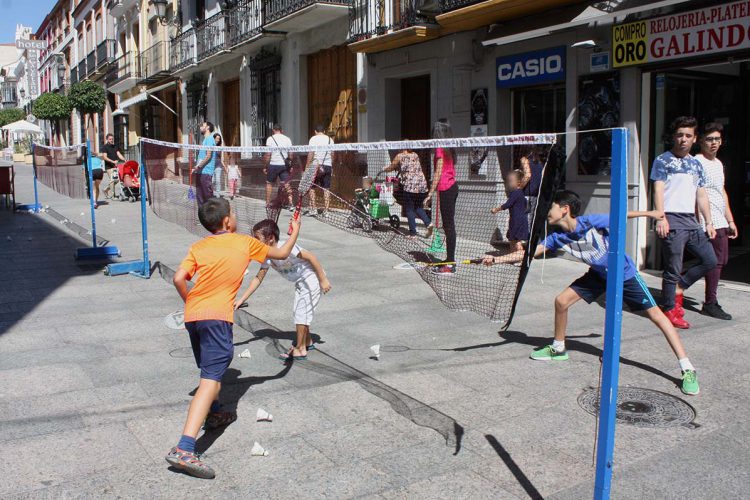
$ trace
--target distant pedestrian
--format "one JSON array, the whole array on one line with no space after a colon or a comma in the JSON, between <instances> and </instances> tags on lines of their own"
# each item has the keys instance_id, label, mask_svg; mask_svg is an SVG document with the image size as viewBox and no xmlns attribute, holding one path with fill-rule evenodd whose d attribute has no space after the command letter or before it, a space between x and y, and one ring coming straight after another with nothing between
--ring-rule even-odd
<instances>
[{"instance_id":1,"label":"distant pedestrian","mask_svg":"<svg viewBox=\"0 0 750 500\"><path fill-rule=\"evenodd\" d=\"M305 170L311 166L318 169L315 180L315 184L323 189L324 205L324 209L317 209L316 198L316 189L310 189L310 195L311 207L314 212L316 209L319 214L328 212L330 207L330 192L334 161L334 151L326 151L324 152L308 153ZM322 123L315 126L315 134L309 139L309 146L321 146L334 144L333 139L325 133L325 127Z\"/></svg>"},{"instance_id":2,"label":"distant pedestrian","mask_svg":"<svg viewBox=\"0 0 750 500\"><path fill-rule=\"evenodd\" d=\"M732 316L724 311L718 301L717 294L718 284L723 268L727 264L729 256L729 245L728 240L737 238L738 232L730 206L728 196L725 189L725 177L724 166L717 156L722 140L723 127L720 123L712 122L704 125L700 140L701 153L695 156L703 166L706 182L705 186L716 236L711 242L717 259L717 266L705 275L705 301L701 312L705 315L724 320L731 320ZM705 220L701 217L701 222L705 227Z\"/></svg>"},{"instance_id":3,"label":"distant pedestrian","mask_svg":"<svg viewBox=\"0 0 750 500\"><path fill-rule=\"evenodd\" d=\"M111 198L114 193L109 190L114 190L114 182L113 175L111 171L114 167L115 170L119 162L123 163L126 161L119 147L115 143L114 136L111 132L106 135L105 143L100 150L99 156L104 162L105 173L108 175L109 179L103 192L107 198Z\"/></svg>"},{"instance_id":4,"label":"distant pedestrian","mask_svg":"<svg viewBox=\"0 0 750 500\"><path fill-rule=\"evenodd\" d=\"M509 191L507 201L500 206L491 209L492 214L496 214L503 210L509 210L509 222L506 237L511 245L511 252L523 250L523 245L529 238L529 227L527 215L527 201L521 188L521 182L524 177L524 173L520 170L514 170L509 172L506 178L506 186Z\"/></svg>"},{"instance_id":5,"label":"distant pedestrian","mask_svg":"<svg viewBox=\"0 0 750 500\"><path fill-rule=\"evenodd\" d=\"M434 169L431 188L424 203L425 208L429 206L436 192L438 193L439 213L445 235L447 252L445 265L433 268L436 273L444 275L451 275L456 272L455 255L457 239L455 224L455 209L459 191L456 180L455 163L455 150L451 148L436 148L434 158ZM446 118L441 118L433 125L432 137L436 139L444 139L453 137L451 126Z\"/></svg>"},{"instance_id":6,"label":"distant pedestrian","mask_svg":"<svg viewBox=\"0 0 750 500\"><path fill-rule=\"evenodd\" d=\"M216 153L203 149L198 151L197 160L198 162L194 169L196 177L196 192L197 202L200 207L207 199L213 197L213 175L215 167ZM201 124L200 131L204 138L201 145L211 147L216 145L213 137L214 125L210 122L205 121Z\"/></svg>"},{"instance_id":7,"label":"distant pedestrian","mask_svg":"<svg viewBox=\"0 0 750 500\"><path fill-rule=\"evenodd\" d=\"M522 156L519 161L521 169L524 173L524 178L521 184L522 191L527 201L527 215L529 228L531 228L537 204L539 192L541 185L544 166L539 160L538 154L533 151L526 156Z\"/></svg>"},{"instance_id":8,"label":"distant pedestrian","mask_svg":"<svg viewBox=\"0 0 750 500\"><path fill-rule=\"evenodd\" d=\"M223 186L223 175L225 167L224 162L227 153L223 152L216 152L215 167L212 180L213 184L213 190L216 195L224 191ZM215 145L220 147L223 146L223 141L222 136L218 133L213 134Z\"/></svg>"},{"instance_id":9,"label":"distant pedestrian","mask_svg":"<svg viewBox=\"0 0 750 500\"><path fill-rule=\"evenodd\" d=\"M293 249L299 232L299 221L292 221L293 232L284 246L271 248L251 236L236 234L236 217L226 199L210 198L199 206L198 215L201 224L212 234L192 245L173 278L174 285L185 303L184 318L196 363L200 369L200 381L189 407L187 416L179 442L165 457L166 461L193 476L210 479L216 476L214 470L202 461L196 451L196 439L202 425L205 431L226 426L237 420L236 413L222 410L219 400L221 381L233 358L233 337L234 299L241 285L245 271L251 261L263 262L267 259L285 259ZM197 281L188 292L188 281L197 275Z\"/></svg>"},{"instance_id":10,"label":"distant pedestrian","mask_svg":"<svg viewBox=\"0 0 750 500\"><path fill-rule=\"evenodd\" d=\"M264 159L265 163L264 173L266 174L266 206L270 208L274 184L278 178L279 183L279 187L285 190L287 198L287 207L291 207L294 203L291 187L288 182L294 157L294 154L284 150L292 145L291 139L282 133L282 126L275 123L272 127L272 135L267 138L266 146L274 148L274 152L266 154Z\"/></svg>"},{"instance_id":11,"label":"distant pedestrian","mask_svg":"<svg viewBox=\"0 0 750 500\"><path fill-rule=\"evenodd\" d=\"M387 172L396 170L400 171L400 181L404 194L404 205L409 227L409 236L412 240L417 237L416 222L417 215L422 220L427 230L425 237L429 238L432 232L431 219L422 206L428 191L427 182L423 172L418 154L411 150L405 149L396 155L389 166L383 170Z\"/></svg>"},{"instance_id":12,"label":"distant pedestrian","mask_svg":"<svg viewBox=\"0 0 750 500\"><path fill-rule=\"evenodd\" d=\"M238 188L241 181L242 175L241 170L237 163L237 158L235 154L230 154L230 164L227 168L228 186L230 199L233 200L238 191Z\"/></svg>"}]
</instances>

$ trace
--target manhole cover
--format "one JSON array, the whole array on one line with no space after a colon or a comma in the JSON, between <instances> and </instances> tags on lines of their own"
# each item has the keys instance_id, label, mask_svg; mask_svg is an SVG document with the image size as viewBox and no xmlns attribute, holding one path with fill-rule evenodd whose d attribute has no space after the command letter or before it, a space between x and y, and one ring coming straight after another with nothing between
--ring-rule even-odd
<instances>
[{"instance_id":1,"label":"manhole cover","mask_svg":"<svg viewBox=\"0 0 750 500\"><path fill-rule=\"evenodd\" d=\"M693 422L696 415L694 408L680 398L658 391L648 389L632 387L621 387L618 391L616 418L618 422L626 423L640 427L659 428L682 426L697 427ZM599 390L595 388L589 388L584 390L578 398L578 403L584 410L593 415L597 415L599 411Z\"/></svg>"}]
</instances>

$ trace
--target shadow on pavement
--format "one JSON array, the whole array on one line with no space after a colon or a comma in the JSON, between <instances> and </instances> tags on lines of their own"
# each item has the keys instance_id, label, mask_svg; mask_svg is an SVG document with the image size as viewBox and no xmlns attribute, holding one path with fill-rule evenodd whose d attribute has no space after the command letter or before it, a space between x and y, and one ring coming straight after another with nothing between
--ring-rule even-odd
<instances>
[{"instance_id":1,"label":"shadow on pavement","mask_svg":"<svg viewBox=\"0 0 750 500\"><path fill-rule=\"evenodd\" d=\"M519 483L524 489L531 499L542 499L543 497L507 451L497 440L494 436L487 434L485 437L489 443Z\"/></svg>"}]
</instances>

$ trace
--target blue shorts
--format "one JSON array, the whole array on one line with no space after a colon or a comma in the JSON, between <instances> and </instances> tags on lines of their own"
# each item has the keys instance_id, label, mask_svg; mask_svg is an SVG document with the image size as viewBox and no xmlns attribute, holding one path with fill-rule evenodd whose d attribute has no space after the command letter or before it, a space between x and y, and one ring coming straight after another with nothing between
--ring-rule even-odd
<instances>
[{"instance_id":1,"label":"blue shorts","mask_svg":"<svg viewBox=\"0 0 750 500\"><path fill-rule=\"evenodd\" d=\"M281 183L286 183L290 177L289 168L285 165L269 165L267 168L267 177L266 179L268 183L274 183L278 177Z\"/></svg>"},{"instance_id":2,"label":"blue shorts","mask_svg":"<svg viewBox=\"0 0 750 500\"><path fill-rule=\"evenodd\" d=\"M631 278L623 282L623 300L629 307L631 311L643 311L656 306L656 303L648 288L638 273ZM570 286L582 299L588 303L592 303L606 292L606 280L593 270L589 270L587 273L576 280Z\"/></svg>"},{"instance_id":3,"label":"blue shorts","mask_svg":"<svg viewBox=\"0 0 750 500\"><path fill-rule=\"evenodd\" d=\"M218 320L205 320L201 321L186 322L185 326L188 332L197 366L201 369L200 378L220 382L231 362L234 353L232 323Z\"/></svg>"}]
</instances>

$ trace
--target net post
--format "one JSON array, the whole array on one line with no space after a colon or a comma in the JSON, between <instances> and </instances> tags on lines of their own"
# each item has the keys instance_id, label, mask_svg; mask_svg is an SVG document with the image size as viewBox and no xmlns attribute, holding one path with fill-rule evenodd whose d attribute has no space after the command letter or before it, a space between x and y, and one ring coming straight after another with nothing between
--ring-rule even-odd
<instances>
[{"instance_id":1,"label":"net post","mask_svg":"<svg viewBox=\"0 0 750 500\"><path fill-rule=\"evenodd\" d=\"M32 142L31 146L32 164L33 176L34 198L34 204L22 204L14 206L14 210L19 211L32 211L35 213L39 213L41 206L40 208L38 197L38 188L37 173L36 162L35 149L36 143Z\"/></svg>"},{"instance_id":2,"label":"net post","mask_svg":"<svg viewBox=\"0 0 750 500\"><path fill-rule=\"evenodd\" d=\"M610 499L614 447L618 385L624 270L627 209L627 151L628 131L624 128L612 129L612 154L610 220L606 299L605 332L602 365L602 379L600 397L600 422L597 440L594 500Z\"/></svg>"},{"instance_id":3,"label":"net post","mask_svg":"<svg viewBox=\"0 0 750 500\"><path fill-rule=\"evenodd\" d=\"M142 259L124 262L113 263L106 266L104 273L108 276L116 276L125 274L129 274L146 279L150 278L150 266L148 250L147 208L147 189L145 172L144 151L143 144L140 142L140 163L139 170L140 192L141 218L142 242Z\"/></svg>"},{"instance_id":4,"label":"net post","mask_svg":"<svg viewBox=\"0 0 750 500\"><path fill-rule=\"evenodd\" d=\"M115 246L97 246L95 206L94 207L95 200L94 185L91 160L91 148L90 141L87 140L84 147L85 151L83 157L88 178L89 196L91 217L92 237L92 244L91 248L80 248L76 249L75 256L75 260L86 259L95 259L108 258L116 256L120 256L120 250Z\"/></svg>"}]
</instances>

